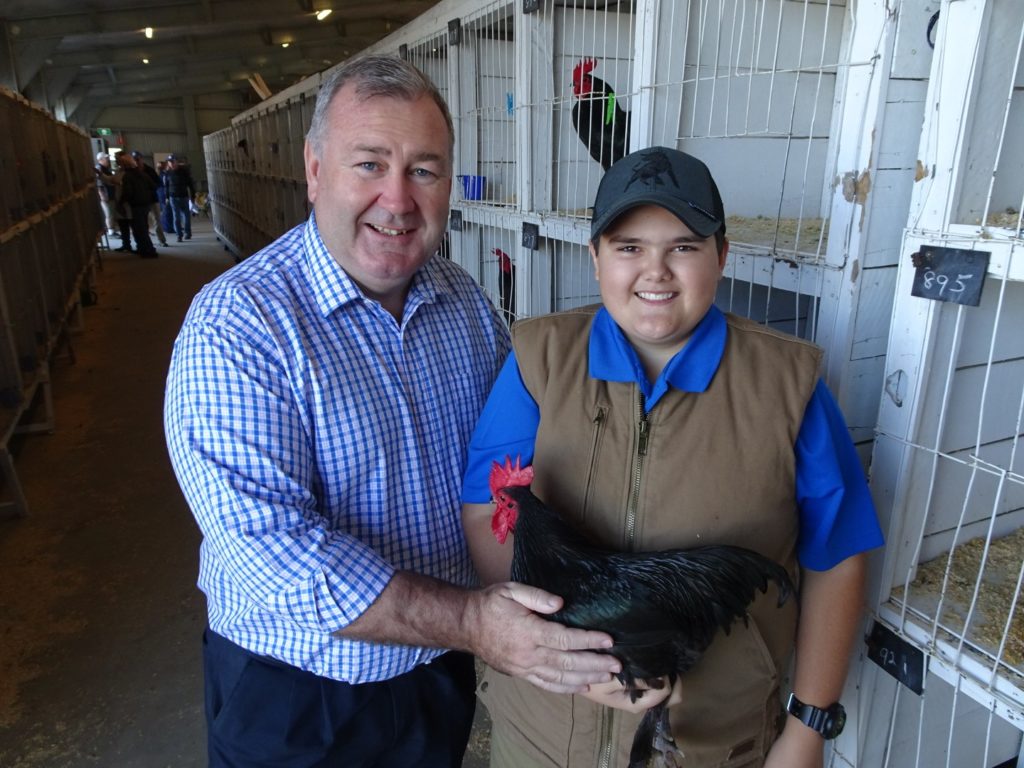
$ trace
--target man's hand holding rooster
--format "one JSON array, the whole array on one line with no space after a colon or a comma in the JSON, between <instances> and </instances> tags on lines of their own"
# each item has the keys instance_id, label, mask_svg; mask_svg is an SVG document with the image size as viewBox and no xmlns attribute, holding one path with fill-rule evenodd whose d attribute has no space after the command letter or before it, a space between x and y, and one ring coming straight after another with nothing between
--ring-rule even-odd
<instances>
[{"instance_id":1,"label":"man's hand holding rooster","mask_svg":"<svg viewBox=\"0 0 1024 768\"><path fill-rule=\"evenodd\" d=\"M614 682L612 675L621 670L621 663L610 655L591 652L612 647L612 637L602 632L569 628L536 615L554 613L562 607L561 598L536 588L512 582L491 585L473 594L467 604L463 624L472 642L471 651L492 667L503 673L523 678L543 689L558 693L583 693L592 685Z\"/></svg>"}]
</instances>

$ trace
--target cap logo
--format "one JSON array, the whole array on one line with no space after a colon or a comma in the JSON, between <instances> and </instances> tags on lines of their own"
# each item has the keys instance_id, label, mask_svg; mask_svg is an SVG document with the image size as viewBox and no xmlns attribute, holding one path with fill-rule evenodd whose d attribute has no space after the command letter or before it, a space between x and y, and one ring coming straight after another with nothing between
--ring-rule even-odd
<instances>
[{"instance_id":1,"label":"cap logo","mask_svg":"<svg viewBox=\"0 0 1024 768\"><path fill-rule=\"evenodd\" d=\"M675 187L679 189L679 183L676 177L670 160L663 152L653 151L643 154L637 163L633 165L633 172L631 177L624 187L624 193L635 182L641 182L653 187L665 185L663 177L667 174Z\"/></svg>"}]
</instances>

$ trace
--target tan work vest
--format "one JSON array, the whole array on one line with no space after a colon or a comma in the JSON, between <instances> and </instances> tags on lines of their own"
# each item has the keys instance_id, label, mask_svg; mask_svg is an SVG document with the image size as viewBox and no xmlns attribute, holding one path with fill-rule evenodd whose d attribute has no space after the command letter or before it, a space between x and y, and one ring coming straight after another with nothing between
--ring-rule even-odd
<instances>
[{"instance_id":1,"label":"tan work vest","mask_svg":"<svg viewBox=\"0 0 1024 768\"><path fill-rule=\"evenodd\" d=\"M784 564L796 579L795 547L798 529L795 495L794 444L820 370L821 350L813 345L727 314L728 332L722 363L705 393L668 391L647 416L645 456L638 456L642 435L640 389L634 384L594 380L588 374L588 343L595 306L519 322L513 328L514 349L525 386L539 405L541 417L536 444L534 493L610 547L643 551L717 543L745 546ZM774 586L752 604L748 626L738 621L728 635L721 633L695 668L683 677L683 702L670 710L671 727L687 767L759 765L778 732L781 713L779 683L793 645L797 611L795 598L777 609ZM533 765L584 768L625 766L639 716L602 707L578 696L555 695L488 669L478 690L495 723L495 765L522 768Z\"/></svg>"}]
</instances>

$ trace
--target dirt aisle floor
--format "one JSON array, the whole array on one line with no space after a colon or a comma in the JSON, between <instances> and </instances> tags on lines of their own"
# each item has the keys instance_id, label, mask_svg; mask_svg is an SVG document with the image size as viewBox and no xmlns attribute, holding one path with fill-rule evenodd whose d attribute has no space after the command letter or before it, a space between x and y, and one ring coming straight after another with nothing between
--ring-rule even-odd
<instances>
[{"instance_id":1,"label":"dirt aisle floor","mask_svg":"<svg viewBox=\"0 0 1024 768\"><path fill-rule=\"evenodd\" d=\"M210 223L199 221L192 240L160 249L159 260L104 251L96 282L97 304L82 310L82 331L71 336L76 362L60 354L51 369L56 427L52 435L25 436L16 443L16 468L31 508L29 518L0 520L0 763L9 768L45 766L202 766L203 731L199 639L204 617L203 598L195 587L199 535L169 467L162 431L162 395L172 342L194 293L235 262L214 237Z\"/></svg>"},{"instance_id":2,"label":"dirt aisle floor","mask_svg":"<svg viewBox=\"0 0 1024 768\"><path fill-rule=\"evenodd\" d=\"M54 361L52 375L56 422L54 434L20 437L14 445L17 471L32 510L29 518L0 520L0 765L4 768L46 768L96 766L103 768L197 768L206 764L199 637L205 620L205 601L196 587L199 535L169 466L162 430L163 389L172 344L191 299L200 287L234 264L206 220L196 220L193 240L159 249L160 259L145 260L129 254L103 252L96 285L99 303L83 310L83 330L72 335L75 363L62 354ZM486 730L477 728L465 768L486 766Z\"/></svg>"}]
</instances>

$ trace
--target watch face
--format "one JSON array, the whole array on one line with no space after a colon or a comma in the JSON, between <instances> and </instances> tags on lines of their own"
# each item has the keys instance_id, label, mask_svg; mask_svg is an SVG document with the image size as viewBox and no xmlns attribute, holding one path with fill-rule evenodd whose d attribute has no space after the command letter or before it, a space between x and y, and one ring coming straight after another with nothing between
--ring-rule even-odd
<instances>
[{"instance_id":1,"label":"watch face","mask_svg":"<svg viewBox=\"0 0 1024 768\"><path fill-rule=\"evenodd\" d=\"M823 736L827 739L831 739L836 737L842 733L846 722L846 715L845 710L841 704L837 703L828 708L829 717L825 724Z\"/></svg>"}]
</instances>

